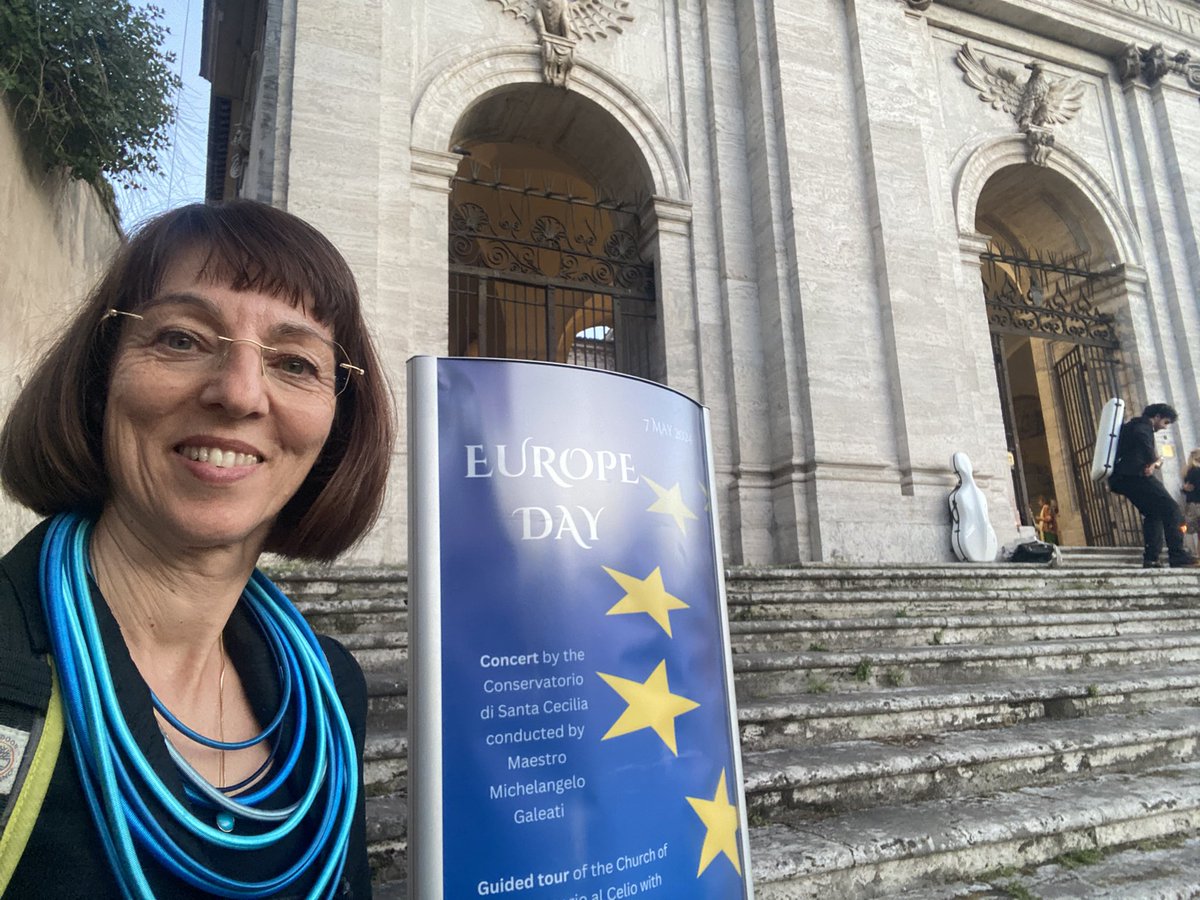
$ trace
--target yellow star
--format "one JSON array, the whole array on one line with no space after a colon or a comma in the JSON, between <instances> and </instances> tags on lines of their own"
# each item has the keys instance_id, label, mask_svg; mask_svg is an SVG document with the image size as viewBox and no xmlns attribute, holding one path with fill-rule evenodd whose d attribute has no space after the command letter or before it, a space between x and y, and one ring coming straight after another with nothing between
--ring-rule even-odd
<instances>
[{"instance_id":1,"label":"yellow star","mask_svg":"<svg viewBox=\"0 0 1200 900\"><path fill-rule=\"evenodd\" d=\"M647 680L643 683L603 673L596 673L628 703L627 708L604 736L603 740L632 733L645 728L653 728L674 755L678 756L674 718L696 708L699 704L683 696L670 693L667 677L665 660L662 660Z\"/></svg>"},{"instance_id":2,"label":"yellow star","mask_svg":"<svg viewBox=\"0 0 1200 900\"><path fill-rule=\"evenodd\" d=\"M729 859L740 877L739 853L736 835L739 825L737 808L729 802L725 771L723 768L713 800L689 797L685 798L706 827L706 834L701 852L697 877L701 875L719 853L724 853Z\"/></svg>"},{"instance_id":3,"label":"yellow star","mask_svg":"<svg viewBox=\"0 0 1200 900\"><path fill-rule=\"evenodd\" d=\"M685 519L697 520L697 516L686 506L682 498L679 482L669 489L664 488L643 474L642 479L654 490L658 499L646 510L673 517L682 533L686 534Z\"/></svg>"},{"instance_id":4,"label":"yellow star","mask_svg":"<svg viewBox=\"0 0 1200 900\"><path fill-rule=\"evenodd\" d=\"M627 593L606 613L607 615L645 613L661 626L668 636L672 636L669 614L670 609L688 609L688 604L667 592L663 583L660 567L656 567L646 578L642 579L601 566Z\"/></svg>"}]
</instances>

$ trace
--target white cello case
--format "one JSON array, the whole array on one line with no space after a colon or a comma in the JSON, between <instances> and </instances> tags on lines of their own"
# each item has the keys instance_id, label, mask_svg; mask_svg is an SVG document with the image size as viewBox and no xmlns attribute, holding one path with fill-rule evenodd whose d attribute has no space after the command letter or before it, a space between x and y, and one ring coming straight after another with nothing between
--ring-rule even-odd
<instances>
[{"instance_id":1,"label":"white cello case","mask_svg":"<svg viewBox=\"0 0 1200 900\"><path fill-rule=\"evenodd\" d=\"M1118 439L1124 416L1125 404L1120 398L1112 398L1102 407L1097 427L1097 433L1090 475L1093 481L1100 481L1106 478L1111 472L1116 459Z\"/></svg>"},{"instance_id":2,"label":"white cello case","mask_svg":"<svg viewBox=\"0 0 1200 900\"><path fill-rule=\"evenodd\" d=\"M998 544L994 530L989 522L986 498L974 480L972 466L966 454L960 451L953 455L952 464L959 477L959 485L951 492L949 500L952 522L951 543L954 554L960 561L989 562L996 560Z\"/></svg>"}]
</instances>

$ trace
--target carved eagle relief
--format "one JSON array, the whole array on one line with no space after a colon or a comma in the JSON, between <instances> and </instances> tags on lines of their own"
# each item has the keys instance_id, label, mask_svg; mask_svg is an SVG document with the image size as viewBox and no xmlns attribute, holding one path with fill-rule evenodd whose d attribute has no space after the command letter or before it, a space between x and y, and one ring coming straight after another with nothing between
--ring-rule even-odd
<instances>
[{"instance_id":1,"label":"carved eagle relief","mask_svg":"<svg viewBox=\"0 0 1200 900\"><path fill-rule=\"evenodd\" d=\"M1042 63L1035 61L1025 66L1032 71L1028 78L1022 81L1018 73L1006 67L995 65L977 55L970 45L964 43L957 56L957 63L964 73L964 80L979 92L980 99L1011 114L1022 131L1027 131L1032 127L1045 127L1069 122L1081 108L1086 89L1079 76L1051 81L1045 74Z\"/></svg>"},{"instance_id":2,"label":"carved eagle relief","mask_svg":"<svg viewBox=\"0 0 1200 900\"><path fill-rule=\"evenodd\" d=\"M622 33L624 23L633 22L633 16L627 12L630 0L493 0L501 5L504 11L524 21L544 27L546 31L559 37L575 39L586 37L592 41L606 38L608 31Z\"/></svg>"}]
</instances>

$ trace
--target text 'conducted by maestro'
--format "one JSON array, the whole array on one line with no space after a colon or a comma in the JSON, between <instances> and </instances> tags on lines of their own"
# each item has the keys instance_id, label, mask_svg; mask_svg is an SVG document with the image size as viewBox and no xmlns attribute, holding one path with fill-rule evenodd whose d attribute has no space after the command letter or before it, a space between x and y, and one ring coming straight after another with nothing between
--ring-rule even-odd
<instances>
[{"instance_id":1,"label":"text 'conducted by maestro'","mask_svg":"<svg viewBox=\"0 0 1200 900\"><path fill-rule=\"evenodd\" d=\"M567 805L572 794L586 787L586 777L572 769L570 745L585 739L586 727L581 714L589 707L583 695L585 654L582 649L533 650L515 654L481 655L479 663L483 675L482 690L488 700L479 711L480 718L494 727L488 729L484 739L488 749L501 757L495 770L504 772L512 777L488 786L490 801L510 804L513 823L519 825L565 818ZM539 753L538 746L553 741L557 750Z\"/></svg>"},{"instance_id":2,"label":"text 'conducted by maestro'","mask_svg":"<svg viewBox=\"0 0 1200 900\"><path fill-rule=\"evenodd\" d=\"M484 738L487 748L501 757L497 770L512 774L512 778L488 785L489 800L509 805L515 826L566 818L568 804L587 784L586 777L572 768L570 746L589 737L583 715L589 707L583 693L586 652L573 647L504 654L484 654L479 659L485 703L479 711L480 718L491 725ZM479 896L511 895L540 888L565 888L562 900L619 900L653 890L663 884L663 876L654 870L654 863L666 859L668 844L568 868L512 874L478 883ZM549 741L559 749L540 753L537 747Z\"/></svg>"}]
</instances>

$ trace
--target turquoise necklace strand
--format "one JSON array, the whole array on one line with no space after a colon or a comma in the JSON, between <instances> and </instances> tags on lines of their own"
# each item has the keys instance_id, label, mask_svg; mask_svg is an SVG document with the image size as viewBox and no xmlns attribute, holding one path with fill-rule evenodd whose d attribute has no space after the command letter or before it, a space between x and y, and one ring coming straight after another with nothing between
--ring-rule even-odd
<instances>
[{"instance_id":1,"label":"turquoise necklace strand","mask_svg":"<svg viewBox=\"0 0 1200 900\"><path fill-rule=\"evenodd\" d=\"M266 729L248 742L221 742L181 728L191 738L216 749L237 750L274 736L287 714L295 720L295 737L287 753L257 788L228 796L263 775L264 769L243 783L224 790L207 782L163 739L185 781L189 797L216 812L217 827L210 825L175 797L156 774L133 738L116 695L95 614L86 556L93 522L74 513L55 516L42 546L39 577L57 676L61 680L66 725L88 804L112 867L125 897L154 900L137 850L153 858L171 874L196 888L221 897L273 897L316 869L308 898L331 897L341 879L357 797L356 752L353 737L323 653L310 627L276 586L256 569L241 596L273 653L281 674L281 709ZM149 797L178 825L210 846L237 851L264 849L285 838L312 812L316 825L315 836L292 865L271 879L249 882L216 872L181 848L148 807ZM271 809L260 804L292 774L303 749L310 749L315 768L300 799L285 808ZM234 834L238 819L268 824L272 827L260 834ZM274 738L270 768L278 747Z\"/></svg>"}]
</instances>

